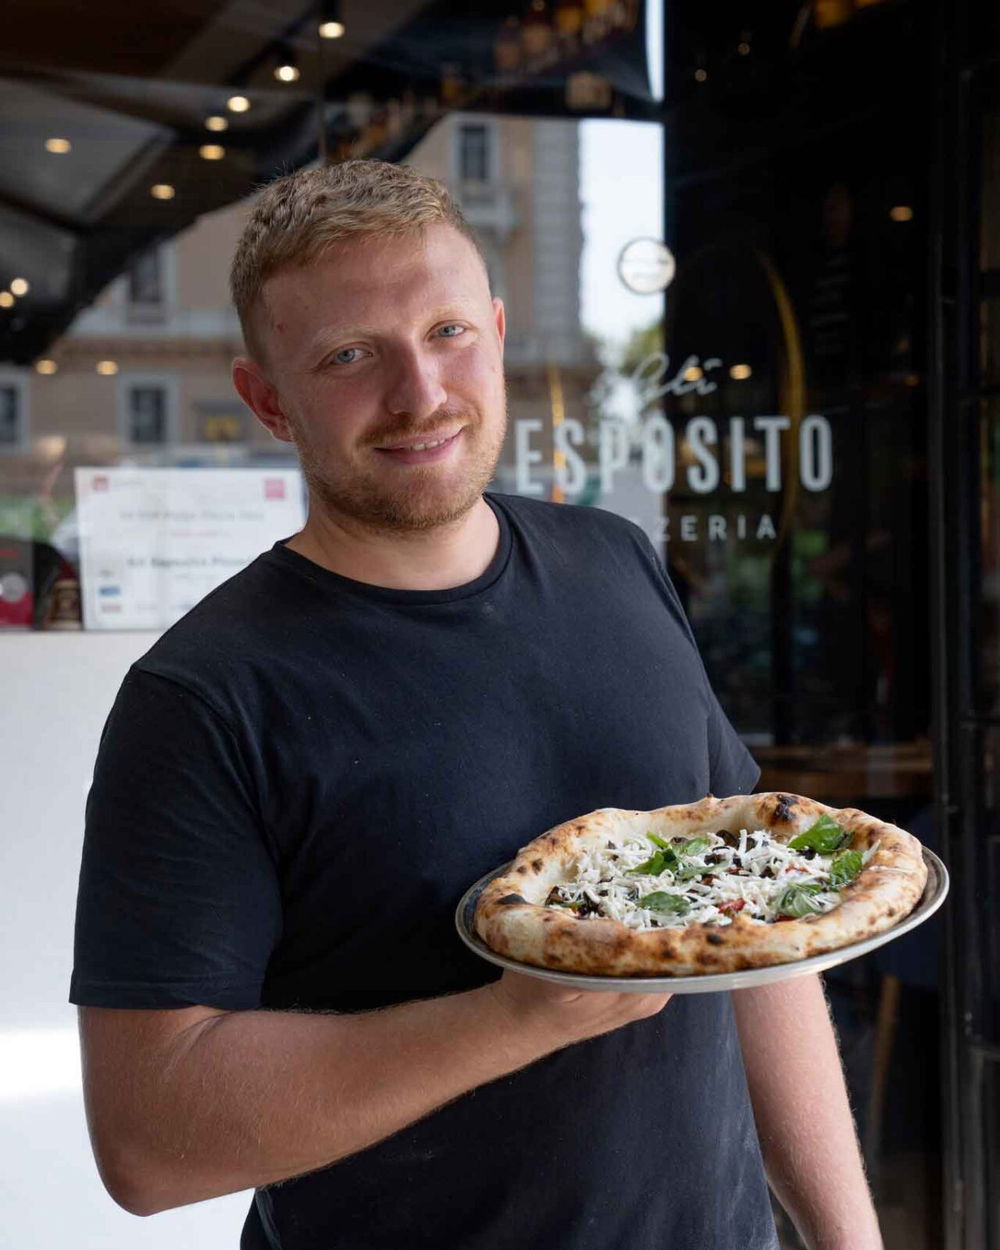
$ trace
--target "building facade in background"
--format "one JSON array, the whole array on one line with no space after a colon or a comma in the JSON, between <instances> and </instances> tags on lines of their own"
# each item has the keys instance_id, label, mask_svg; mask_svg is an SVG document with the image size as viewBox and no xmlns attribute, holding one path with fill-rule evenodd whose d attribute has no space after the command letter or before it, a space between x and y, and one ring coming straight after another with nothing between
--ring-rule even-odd
<instances>
[{"instance_id":1,"label":"building facade in background","mask_svg":"<svg viewBox=\"0 0 1000 1250\"><path fill-rule=\"evenodd\" d=\"M230 379L230 360L243 350L239 325L228 295L228 267L249 207L244 202L204 217L183 234L140 256L33 368L0 367L0 458L2 493L46 498L53 512L65 511L72 497L72 467L126 462L149 465L295 463L292 448L272 439L234 393ZM493 291L505 301L508 321L506 364L511 432L502 455L497 482L509 490L517 487L515 431L521 428L522 460L533 469L526 492L550 495L553 481L552 412L586 422L589 392L599 372L593 346L580 324L581 211L579 181L579 130L575 122L456 114L436 126L406 162L446 183L457 197L484 247Z\"/></svg>"}]
</instances>

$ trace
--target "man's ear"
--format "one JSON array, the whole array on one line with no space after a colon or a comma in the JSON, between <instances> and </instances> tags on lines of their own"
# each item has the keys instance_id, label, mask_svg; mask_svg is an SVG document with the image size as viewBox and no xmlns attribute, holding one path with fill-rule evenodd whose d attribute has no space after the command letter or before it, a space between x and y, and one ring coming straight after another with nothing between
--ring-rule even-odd
<instances>
[{"instance_id":1,"label":"man's ear","mask_svg":"<svg viewBox=\"0 0 1000 1250\"><path fill-rule=\"evenodd\" d=\"M278 393L266 377L257 362L249 357L238 357L232 363L232 379L236 392L275 439L287 442L294 442L288 420L283 411Z\"/></svg>"},{"instance_id":2,"label":"man's ear","mask_svg":"<svg viewBox=\"0 0 1000 1250\"><path fill-rule=\"evenodd\" d=\"M503 301L498 297L494 297L492 302L493 306L498 336L502 352L505 339L505 312Z\"/></svg>"}]
</instances>

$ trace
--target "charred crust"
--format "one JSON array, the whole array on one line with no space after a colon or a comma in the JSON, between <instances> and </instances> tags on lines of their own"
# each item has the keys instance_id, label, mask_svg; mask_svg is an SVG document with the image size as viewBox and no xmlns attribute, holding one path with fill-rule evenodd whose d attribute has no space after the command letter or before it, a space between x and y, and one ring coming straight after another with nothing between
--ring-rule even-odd
<instances>
[{"instance_id":1,"label":"charred crust","mask_svg":"<svg viewBox=\"0 0 1000 1250\"><path fill-rule=\"evenodd\" d=\"M531 861L531 866L536 873L541 872L544 866L542 859L538 858Z\"/></svg>"},{"instance_id":2,"label":"charred crust","mask_svg":"<svg viewBox=\"0 0 1000 1250\"><path fill-rule=\"evenodd\" d=\"M502 940L495 948L505 954L505 909L520 904L526 922L544 922L544 935L529 962L565 970L624 976L731 972L804 958L845 943L829 939L833 927L828 914L781 918L761 928L751 928L736 915L730 927L699 926L701 934L678 934L673 930L638 934L599 914L587 917L573 909L530 906L514 882L537 874L544 882L547 862L566 868L578 834L595 835L612 850L625 818L647 814L615 809L611 821L602 810L547 831L521 852L504 880L496 880L480 901L476 922L481 935L494 930ZM666 808L666 827L674 839L674 826L696 820L717 831L722 841L733 847L738 837L722 826L742 828L757 820L783 840L825 811L851 833L853 846L881 842L878 859L867 865L858 878L843 887L843 900L864 904L863 915L850 915L856 939L885 930L910 911L927 877L917 841L910 835L855 809L835 809L791 793L775 792ZM882 878L882 867L906 864L910 878ZM883 898L884 886L892 883L894 897ZM592 922L582 929L574 921L585 918ZM513 934L516 917L506 919Z\"/></svg>"}]
</instances>

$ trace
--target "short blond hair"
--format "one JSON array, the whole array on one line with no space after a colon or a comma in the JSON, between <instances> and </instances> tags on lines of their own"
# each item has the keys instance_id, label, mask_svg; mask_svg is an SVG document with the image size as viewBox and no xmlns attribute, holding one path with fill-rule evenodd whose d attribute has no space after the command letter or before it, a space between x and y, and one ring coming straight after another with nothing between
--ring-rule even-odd
<instances>
[{"instance_id":1,"label":"short blond hair","mask_svg":"<svg viewBox=\"0 0 1000 1250\"><path fill-rule=\"evenodd\" d=\"M486 266L482 248L454 198L442 183L405 166L365 158L299 171L268 184L257 199L238 241L230 273L230 290L248 349L256 356L262 356L254 316L265 282L279 270L309 264L333 244L353 237L369 235L393 236L413 232L433 223L450 224L470 240Z\"/></svg>"}]
</instances>

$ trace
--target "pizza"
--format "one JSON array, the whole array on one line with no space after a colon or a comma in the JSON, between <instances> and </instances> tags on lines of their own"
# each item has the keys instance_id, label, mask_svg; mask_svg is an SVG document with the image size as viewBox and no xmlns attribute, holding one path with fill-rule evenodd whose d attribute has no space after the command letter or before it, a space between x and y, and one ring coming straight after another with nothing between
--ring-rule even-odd
<instances>
[{"instance_id":1,"label":"pizza","mask_svg":"<svg viewBox=\"0 0 1000 1250\"><path fill-rule=\"evenodd\" d=\"M545 832L522 849L508 868L482 889L473 923L480 938L497 953L530 965L569 972L614 976L685 976L730 972L790 962L836 950L891 928L917 906L927 881L927 869L916 837L853 808L836 809L805 797L783 793L756 793L643 811L610 808L597 810Z\"/></svg>"}]
</instances>

